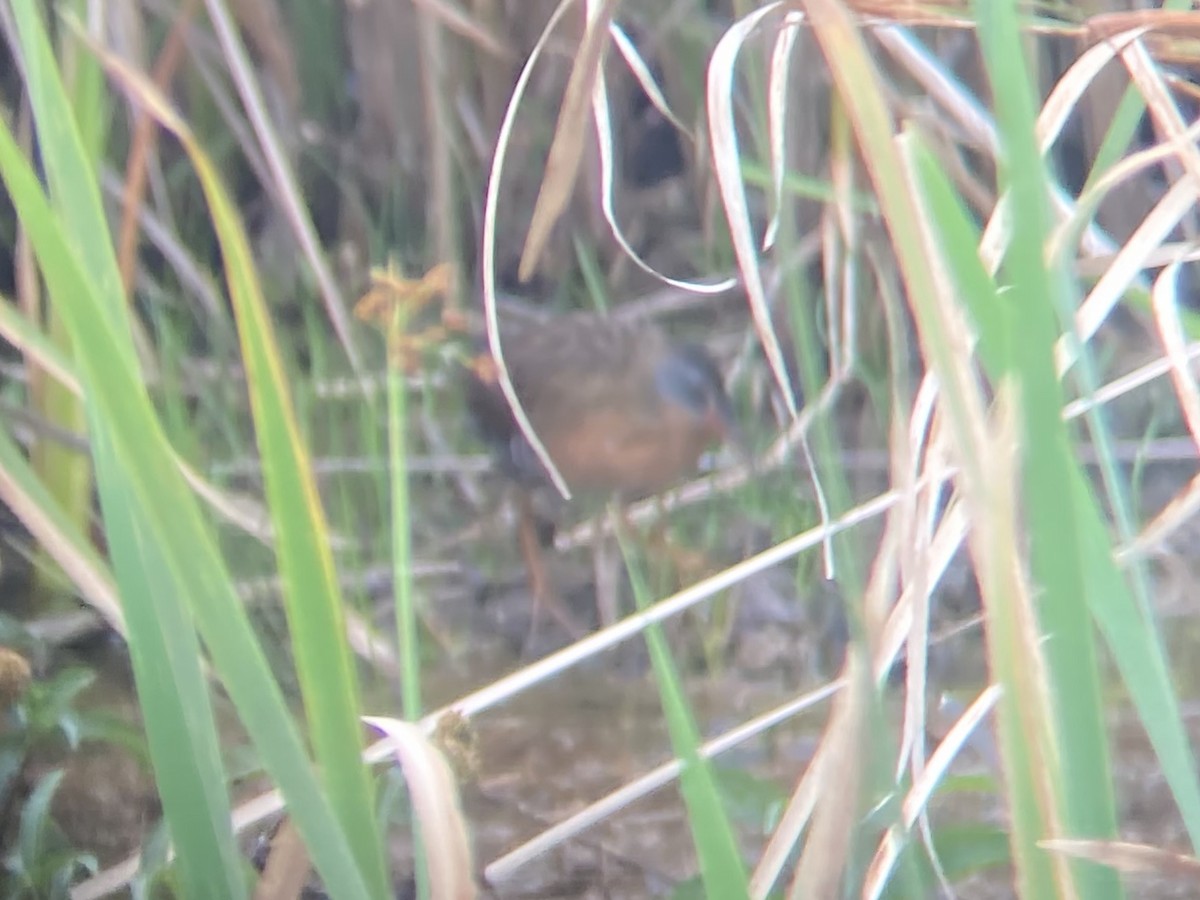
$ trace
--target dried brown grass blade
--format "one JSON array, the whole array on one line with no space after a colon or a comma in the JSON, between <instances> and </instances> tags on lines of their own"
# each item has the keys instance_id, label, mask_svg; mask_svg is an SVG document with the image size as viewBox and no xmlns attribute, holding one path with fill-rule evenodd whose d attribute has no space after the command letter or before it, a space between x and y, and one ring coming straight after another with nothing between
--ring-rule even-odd
<instances>
[{"instance_id":1,"label":"dried brown grass blade","mask_svg":"<svg viewBox=\"0 0 1200 900\"><path fill-rule=\"evenodd\" d=\"M0 499L10 508L36 541L62 569L76 586L85 602L98 612L119 635L126 636L126 630L119 595L110 573L90 548L79 546L64 537L39 503L28 495L17 480L10 477L4 467L0 467Z\"/></svg>"},{"instance_id":2,"label":"dried brown grass blade","mask_svg":"<svg viewBox=\"0 0 1200 900\"><path fill-rule=\"evenodd\" d=\"M928 25L933 26L942 26L953 24L969 27L973 23L970 17L971 11L966 0L886 0L846 0L846 6L858 16L864 18L879 18L912 26Z\"/></svg>"},{"instance_id":3,"label":"dried brown grass blade","mask_svg":"<svg viewBox=\"0 0 1200 900\"><path fill-rule=\"evenodd\" d=\"M1039 841L1039 846L1051 852L1106 865L1125 873L1151 873L1166 876L1181 877L1194 884L1200 889L1200 861L1194 857L1151 846L1117 841L1096 841L1061 839Z\"/></svg>"},{"instance_id":4,"label":"dried brown grass blade","mask_svg":"<svg viewBox=\"0 0 1200 900\"><path fill-rule=\"evenodd\" d=\"M847 662L846 677L847 688L838 696L826 736L821 773L821 790L808 834L789 893L791 900L830 900L841 896L840 887L853 833L859 817L859 797L864 766L862 748L865 732L867 691L871 690L867 663L862 651L851 651Z\"/></svg>"},{"instance_id":5,"label":"dried brown grass blade","mask_svg":"<svg viewBox=\"0 0 1200 900\"><path fill-rule=\"evenodd\" d=\"M490 55L502 61L508 62L516 57L512 49L505 40L452 4L441 2L437 0L414 0L414 4L420 11L425 12L437 20L450 31L458 35Z\"/></svg>"},{"instance_id":6,"label":"dried brown grass blade","mask_svg":"<svg viewBox=\"0 0 1200 900\"><path fill-rule=\"evenodd\" d=\"M125 169L125 183L122 200L122 216L118 241L118 264L126 297L132 299L139 231L139 212L143 204L147 178L147 161L153 153L157 142L158 128L153 118L139 111L135 119L133 138ZM199 0L184 0L178 12L151 74L152 80L165 95L169 94L169 88L182 61L185 48L185 33L195 15Z\"/></svg>"},{"instance_id":7,"label":"dried brown grass blade","mask_svg":"<svg viewBox=\"0 0 1200 900\"><path fill-rule=\"evenodd\" d=\"M1146 9L1097 14L1088 18L1084 25L1084 37L1090 42L1098 43L1128 30L1143 27L1150 28L1157 32L1168 32L1176 36L1200 37L1200 19L1192 12L1178 12L1159 9Z\"/></svg>"},{"instance_id":8,"label":"dried brown grass blade","mask_svg":"<svg viewBox=\"0 0 1200 900\"><path fill-rule=\"evenodd\" d=\"M988 477L986 482L972 486L974 522L968 540L979 577L981 600L989 623L1008 613L997 608L1002 605L1010 607L1016 628L1015 643L1008 650L1019 654L1024 663L1017 669L1017 695L1009 700L1016 704L1024 741L1032 761L1030 768L1034 775L1034 789L1042 818L1051 834L1062 834L1063 824L1059 815L1056 782L1060 761L1052 719L1049 681L1033 598L1033 590L1023 566L1020 539L1020 529L1014 485L1019 484L1017 468L1018 400L1014 383L1002 382L996 393L994 423L987 444L977 448ZM1069 900L1079 897L1070 869L1060 858L1053 870L1060 897ZM998 652L991 646L988 653Z\"/></svg>"},{"instance_id":9,"label":"dried brown grass blade","mask_svg":"<svg viewBox=\"0 0 1200 900\"><path fill-rule=\"evenodd\" d=\"M518 277L526 282L533 274L553 228L568 203L583 154L591 96L609 37L608 28L618 0L598 0L599 6L589 1L587 23L576 59L571 71L545 169L519 265Z\"/></svg>"},{"instance_id":10,"label":"dried brown grass blade","mask_svg":"<svg viewBox=\"0 0 1200 900\"><path fill-rule=\"evenodd\" d=\"M297 900L306 883L311 869L310 859L301 836L289 817L282 822L271 839L269 855L254 893L254 900Z\"/></svg>"}]
</instances>

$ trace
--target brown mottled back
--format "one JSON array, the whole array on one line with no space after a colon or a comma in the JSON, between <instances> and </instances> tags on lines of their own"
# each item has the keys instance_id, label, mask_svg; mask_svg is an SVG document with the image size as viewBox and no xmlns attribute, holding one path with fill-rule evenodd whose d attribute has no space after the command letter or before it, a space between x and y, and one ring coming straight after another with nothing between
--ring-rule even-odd
<instances>
[{"instance_id":1,"label":"brown mottled back","mask_svg":"<svg viewBox=\"0 0 1200 900\"><path fill-rule=\"evenodd\" d=\"M616 320L589 313L576 313L521 326L501 325L502 351L516 391L533 426L571 489L636 496L659 491L695 468L702 450L722 437L729 404L719 384L713 386L712 411L691 409L664 394L662 371L666 361L686 367L692 363L657 325ZM545 478L531 449L519 433L498 384L476 374L468 380L468 404L485 439L494 446L507 470L527 485Z\"/></svg>"}]
</instances>

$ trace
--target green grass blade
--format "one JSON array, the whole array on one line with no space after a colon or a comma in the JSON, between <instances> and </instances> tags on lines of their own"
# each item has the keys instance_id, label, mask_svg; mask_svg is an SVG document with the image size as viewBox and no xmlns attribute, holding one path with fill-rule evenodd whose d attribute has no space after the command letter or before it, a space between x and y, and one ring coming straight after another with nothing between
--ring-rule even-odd
<instances>
[{"instance_id":1,"label":"green grass blade","mask_svg":"<svg viewBox=\"0 0 1200 900\"><path fill-rule=\"evenodd\" d=\"M132 623L130 650L145 712L146 730L164 807L175 839L186 851L179 854L180 879L186 893L196 897L213 888L232 898L248 896L229 822L230 813L216 730L200 660L199 644L185 608L177 602L154 603L155 597L176 596L177 583L164 565L157 542L144 539L137 501L129 488L130 473L113 444L109 425L93 406L89 409L97 470L108 474L97 482L110 533L110 547L124 592L126 624ZM33 241L52 296L58 302L69 271L77 268L66 245L68 241L97 281L80 285L75 304L93 303L106 309L110 331L123 310L91 159L85 149L42 24L31 2L14 5L44 167L59 214L55 220L26 168L24 185L11 177L25 163L5 128L3 169L16 208ZM55 303L52 313L70 330L68 305ZM124 349L114 340L113 355L119 358ZM105 282L105 259L113 278Z\"/></svg>"},{"instance_id":2,"label":"green grass blade","mask_svg":"<svg viewBox=\"0 0 1200 900\"><path fill-rule=\"evenodd\" d=\"M102 157L107 130L107 106L102 93L102 76L95 61L84 57L75 41L65 41L61 51L64 69L71 74L71 104L78 122L81 115L85 117L83 125L77 131L79 156L95 166ZM51 442L38 441L31 452L35 467L52 494L81 528L88 520L92 504L92 476L90 460ZM86 417L82 400L55 381L30 373L30 401L40 414L58 426L74 431L82 431ZM55 95L55 80L38 77L47 65L57 65L48 41L38 41L39 28L32 27L26 17L28 6L23 6L17 19L26 24L20 31L30 65L30 95L44 120L55 101L67 102L67 94ZM51 306L46 314L47 332L57 346L69 349L68 337L56 310ZM51 149L49 156L43 151L48 177L58 180L70 158ZM62 137L69 137L70 128Z\"/></svg>"},{"instance_id":3,"label":"green grass blade","mask_svg":"<svg viewBox=\"0 0 1200 900\"><path fill-rule=\"evenodd\" d=\"M167 604L184 603L194 618L263 761L280 786L322 876L344 897L371 897L354 863L355 857L310 766L295 727L254 636L211 535L181 477L135 368L125 309L118 307L117 314L97 296L104 286L89 275L47 201L34 174L7 127L0 127L0 172L32 242L52 297L62 312L78 356L78 370L92 409L90 420L107 443L100 478L124 479L124 495L134 507L137 540L156 543L156 554L144 557L172 578L171 590L155 596L146 595L144 579L134 570L140 557L132 550L114 554L128 618L155 623L152 628L131 629L130 642L161 643L164 623L154 610ZM219 772L198 776L194 767L216 757L213 752L197 752L178 760L159 753L154 758L157 773L211 783L222 776ZM215 730L203 707L188 707L189 725L216 747ZM170 804L168 818L198 816L213 822L220 817ZM159 716L170 716L155 704L146 707L147 729L159 728ZM224 854L205 860L209 882L224 866ZM137 671L138 683L171 670L164 662L156 671ZM91 238L112 252L106 229ZM216 803L201 786L192 793ZM232 842L227 823L220 837ZM38 135L45 144L52 136Z\"/></svg>"},{"instance_id":4,"label":"green grass blade","mask_svg":"<svg viewBox=\"0 0 1200 900\"><path fill-rule=\"evenodd\" d=\"M13 0L12 6L24 56L28 90L37 130L38 144L53 204L62 217L62 224L96 293L114 324L120 322L124 299L118 270L110 241L99 238L109 234L98 182L94 156L89 155L72 111L71 102L58 71L58 66L41 19L40 5L30 0ZM87 145L94 149L98 139L95 129L90 129ZM132 346L127 327L117 331Z\"/></svg>"},{"instance_id":5,"label":"green grass blade","mask_svg":"<svg viewBox=\"0 0 1200 900\"><path fill-rule=\"evenodd\" d=\"M191 625L176 601L178 585L156 577L162 573L161 558L144 545L148 537L129 518L143 498L133 496L126 473L140 471L130 467L110 441L109 423L116 420L99 407L91 418L97 453L98 484L106 512L112 515L110 543L120 584L138 687L142 694L147 733L168 820L181 848L181 874L192 890L237 871L237 851L231 835L223 771L210 763L219 758L217 739ZM100 311L34 178L7 129L0 129L0 166L14 202L37 250L52 296L61 297L75 291L72 303L63 303L64 319L70 327L73 306L83 309L91 302L100 326L90 336L90 353L96 357L95 365L109 364L111 383L120 372L131 378L127 365L111 342L101 349L109 323ZM244 886L229 895L244 897ZM176 656L191 653L190 662ZM192 832L199 822L203 834ZM177 742L185 737L186 748Z\"/></svg>"},{"instance_id":6,"label":"green grass blade","mask_svg":"<svg viewBox=\"0 0 1200 900\"><path fill-rule=\"evenodd\" d=\"M857 24L841 4L830 0L812 0L813 31L831 67L835 84L846 108L874 186L902 274L926 361L939 378L939 403L950 440L957 449L963 470L957 477L964 490L970 492L981 516L988 512L987 476L976 455L983 415L974 376L963 363L950 322L946 322L939 282L928 247L936 240L926 236L929 218L897 152L897 137L878 69L874 66ZM1054 874L1047 855L1036 847L1036 841L1046 833L1045 820L1054 810L1042 808L1031 752L1038 748L1044 757L1053 748L1028 746L1022 739L1021 704L1022 683L1016 667L1020 657L1009 658L1006 648L1023 646L1002 602L992 605L1006 613L988 621L989 665L1007 691L997 709L998 731L1004 756L1014 865L1024 896L1047 898L1056 896ZM993 586L996 602L1008 586L998 582ZM907 151L906 138L899 138L902 152Z\"/></svg>"},{"instance_id":7,"label":"green grass blade","mask_svg":"<svg viewBox=\"0 0 1200 900\"><path fill-rule=\"evenodd\" d=\"M394 364L389 366L387 377L388 455L390 481L391 541L393 578L395 586L397 645L402 667L402 706L404 718L416 722L422 714L421 661L419 614L412 576L413 555L410 513L412 509L409 490L407 429L408 421L408 389L403 369ZM405 311L398 308L394 313L388 331L389 342L404 328Z\"/></svg>"},{"instance_id":8,"label":"green grass blade","mask_svg":"<svg viewBox=\"0 0 1200 900\"><path fill-rule=\"evenodd\" d=\"M1168 659L1155 626L1148 620L1113 562L1108 534L1082 472L1074 467L1067 487L1073 499L1082 557L1089 562L1084 571L1089 610L1106 641L1109 650L1162 766L1194 847L1200 847L1200 787ZM984 287L991 282L974 251L980 237L965 206L954 193L937 162L927 158L922 170L926 191L942 225L941 234L957 285L980 331L982 356L993 380L1010 366L1012 332L1008 331L1014 311Z\"/></svg>"},{"instance_id":9,"label":"green grass blade","mask_svg":"<svg viewBox=\"0 0 1200 900\"><path fill-rule=\"evenodd\" d=\"M740 897L749 898L748 876L709 761L697 752L702 742L662 629L657 623L646 628L646 639L673 749L682 764L680 775L680 788L686 807L707 896L735 900ZM643 609L649 602L649 590L638 567L630 564L630 556L622 540L622 547L638 607Z\"/></svg>"},{"instance_id":10,"label":"green grass blade","mask_svg":"<svg viewBox=\"0 0 1200 900\"><path fill-rule=\"evenodd\" d=\"M275 543L297 672L315 753L335 809L348 836L361 870L378 895L386 891L387 880L381 844L375 827L374 800L370 774L361 758L364 743L359 717L361 701L354 659L347 641L342 596L326 534L329 529L294 412L281 359L244 230L216 168L181 121L170 116L166 122L184 143L203 188L223 254L229 292L233 301L268 498L275 532Z\"/></svg>"},{"instance_id":11,"label":"green grass blade","mask_svg":"<svg viewBox=\"0 0 1200 900\"><path fill-rule=\"evenodd\" d=\"M327 538L328 529L289 394L283 366L244 230L213 162L150 83L106 54L105 61L150 113L180 138L200 180L220 246L235 314L274 528L277 554L297 670L316 757L335 810L350 841L360 872L378 894L386 891L387 879L381 844L374 826L374 797L369 773L361 758L363 735L358 716L361 704L354 660L347 644L342 598Z\"/></svg>"},{"instance_id":12,"label":"green grass blade","mask_svg":"<svg viewBox=\"0 0 1200 900\"><path fill-rule=\"evenodd\" d=\"M1001 182L1010 191L1013 231L1002 273L1013 290L1005 299L1013 309L1010 363L1021 388L1024 499L1027 509L1033 574L1044 593L1039 605L1061 751L1066 828L1077 837L1110 837L1116 835L1116 813L1095 646L1088 608L1088 570L1112 559L1107 547L1093 560L1083 554L1081 526L1098 514L1093 497L1073 489L1064 497L1062 487L1074 484L1080 473L1061 414L1065 398L1055 369L1053 348L1059 333L1059 303L1054 281L1043 260L1049 221L1048 174L1035 137L1035 101L1015 3L975 2L975 12L987 72L994 92L1003 162ZM1120 880L1110 868L1074 863L1080 891L1086 897L1121 897Z\"/></svg>"},{"instance_id":13,"label":"green grass blade","mask_svg":"<svg viewBox=\"0 0 1200 900\"><path fill-rule=\"evenodd\" d=\"M153 602L178 590L181 578L159 541L148 538L141 497L127 468L109 442L110 432L103 422L93 428L99 493L109 545L125 599L125 611L131 639L128 644L160 795L178 853L178 867L185 897L198 897L214 891L230 898L249 897L236 844L233 840L223 766L209 692L201 665L201 648L188 611L180 602Z\"/></svg>"}]
</instances>

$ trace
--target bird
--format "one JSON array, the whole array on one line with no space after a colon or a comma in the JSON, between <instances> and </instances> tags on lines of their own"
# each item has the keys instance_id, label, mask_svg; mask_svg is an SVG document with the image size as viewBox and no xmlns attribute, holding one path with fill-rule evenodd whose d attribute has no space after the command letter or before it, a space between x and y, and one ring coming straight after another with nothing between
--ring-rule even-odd
<instances>
[{"instance_id":1,"label":"bird","mask_svg":"<svg viewBox=\"0 0 1200 900\"><path fill-rule=\"evenodd\" d=\"M707 448L740 438L722 375L711 354L700 344L673 340L661 326L647 321L616 318L592 312L572 312L527 322L500 321L499 335L502 355L516 395L533 429L572 495L604 496L625 503L659 493L696 469ZM543 607L577 637L582 634L553 593L542 562L531 493L552 484L546 469L518 424L498 382L494 359L485 349L466 369L466 406L480 437L491 449L501 471L518 486L520 502L519 540L534 600L531 639Z\"/></svg>"}]
</instances>

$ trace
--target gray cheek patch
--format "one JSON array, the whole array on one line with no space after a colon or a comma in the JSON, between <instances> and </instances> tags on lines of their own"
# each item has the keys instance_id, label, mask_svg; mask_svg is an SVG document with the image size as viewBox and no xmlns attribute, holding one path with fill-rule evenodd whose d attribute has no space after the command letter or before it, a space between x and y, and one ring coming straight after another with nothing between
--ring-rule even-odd
<instances>
[{"instance_id":1,"label":"gray cheek patch","mask_svg":"<svg viewBox=\"0 0 1200 900\"><path fill-rule=\"evenodd\" d=\"M687 358L672 357L662 362L656 372L656 386L663 397L679 404L696 416L704 415L713 396L713 388L706 373L694 365Z\"/></svg>"}]
</instances>

